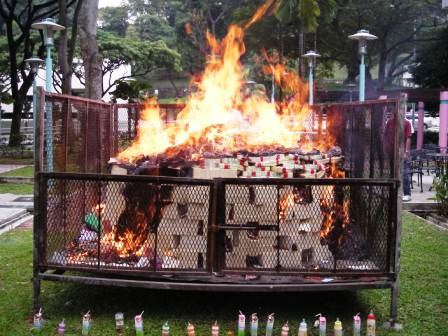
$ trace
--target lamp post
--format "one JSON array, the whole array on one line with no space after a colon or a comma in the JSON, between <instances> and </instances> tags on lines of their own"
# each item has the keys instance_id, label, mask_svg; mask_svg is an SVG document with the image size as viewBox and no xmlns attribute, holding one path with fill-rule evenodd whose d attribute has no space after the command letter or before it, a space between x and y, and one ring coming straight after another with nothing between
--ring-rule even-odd
<instances>
[{"instance_id":1,"label":"lamp post","mask_svg":"<svg viewBox=\"0 0 448 336\"><path fill-rule=\"evenodd\" d=\"M53 84L52 75L53 75L51 51L54 44L53 36L55 31L60 31L65 29L65 27L56 23L54 19L47 18L42 21L32 24L31 27L35 29L42 30L44 39L44 45L46 48L46 57L45 61L46 73L46 91L50 93L53 92ZM53 147L52 124L52 115L51 104L47 102L46 107L46 121L45 126L46 136L47 168L48 171L53 171Z\"/></svg>"},{"instance_id":2,"label":"lamp post","mask_svg":"<svg viewBox=\"0 0 448 336\"><path fill-rule=\"evenodd\" d=\"M355 34L349 36L349 39L358 40L359 44L359 52L361 56L360 70L359 81L359 101L363 102L365 99L365 56L367 53L367 40L373 40L377 39L377 36L370 34L368 30L361 29Z\"/></svg>"},{"instance_id":3,"label":"lamp post","mask_svg":"<svg viewBox=\"0 0 448 336\"><path fill-rule=\"evenodd\" d=\"M351 82L346 85L349 90L349 101L352 102L353 100L353 95L352 97L353 91L353 90L356 86L356 84Z\"/></svg>"},{"instance_id":4,"label":"lamp post","mask_svg":"<svg viewBox=\"0 0 448 336\"><path fill-rule=\"evenodd\" d=\"M320 55L314 51L310 50L305 54L301 56L307 59L308 59L309 75L309 105L313 105L314 103L314 93L313 74L313 70L316 59L316 58L320 57Z\"/></svg>"},{"instance_id":5,"label":"lamp post","mask_svg":"<svg viewBox=\"0 0 448 336\"><path fill-rule=\"evenodd\" d=\"M44 63L44 61L36 56L32 56L32 57L25 60L26 63L30 66L32 78L33 80L33 135L34 155L38 154L37 153L36 148L36 129L37 107L36 85L36 78L38 71L40 65Z\"/></svg>"}]
</instances>

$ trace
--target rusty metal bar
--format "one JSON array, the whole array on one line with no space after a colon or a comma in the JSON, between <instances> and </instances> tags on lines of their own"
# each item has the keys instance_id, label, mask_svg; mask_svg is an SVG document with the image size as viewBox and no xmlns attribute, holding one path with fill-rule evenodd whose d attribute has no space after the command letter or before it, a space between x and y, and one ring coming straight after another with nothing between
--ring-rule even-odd
<instances>
[{"instance_id":1,"label":"rusty metal bar","mask_svg":"<svg viewBox=\"0 0 448 336\"><path fill-rule=\"evenodd\" d=\"M179 177L150 176L148 175L112 175L106 174L84 173L68 173L46 172L42 174L47 178L64 179L73 180L96 181L107 181L130 182L142 182L165 183L175 183L181 185L212 185L214 180L198 179Z\"/></svg>"},{"instance_id":2,"label":"rusty metal bar","mask_svg":"<svg viewBox=\"0 0 448 336\"><path fill-rule=\"evenodd\" d=\"M41 307L41 288L39 274L42 255L41 256L40 241L44 235L42 228L45 221L42 212L43 211L42 206L44 203L41 199L41 190L42 180L39 174L43 171L44 149L44 122L45 100L45 92L43 88L39 86L37 96L37 102L38 106L35 123L34 156L34 206L33 229L33 301L33 306L36 311Z\"/></svg>"},{"instance_id":3,"label":"rusty metal bar","mask_svg":"<svg viewBox=\"0 0 448 336\"><path fill-rule=\"evenodd\" d=\"M186 282L155 281L97 277L91 277L71 275L60 275L56 274L42 273L39 278L46 280L68 282L73 282L91 285L110 285L122 287L132 287L156 289L179 290L186 290L190 291L195 290L221 292L219 291L248 292L289 292L312 291L358 290L359 289L376 289L389 288L393 285L388 280L370 281L357 281L345 282L323 283L276 284L270 283L261 284L253 283L211 283L203 282L199 283L191 282Z\"/></svg>"}]
</instances>

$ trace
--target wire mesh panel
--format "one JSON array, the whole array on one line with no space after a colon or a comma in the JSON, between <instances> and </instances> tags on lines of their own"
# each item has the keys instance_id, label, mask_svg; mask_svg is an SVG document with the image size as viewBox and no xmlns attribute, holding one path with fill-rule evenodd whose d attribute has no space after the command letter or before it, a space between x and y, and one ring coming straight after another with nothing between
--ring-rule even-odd
<instances>
[{"instance_id":1,"label":"wire mesh panel","mask_svg":"<svg viewBox=\"0 0 448 336\"><path fill-rule=\"evenodd\" d=\"M391 229L394 223L392 205L395 199L395 182L345 179L309 180L305 179L260 181L261 180L223 180L224 190L225 217L221 217L219 226L224 233L222 241L225 251L224 270L248 270L290 272L337 272L361 273L366 272L388 272L390 268L390 259Z\"/></svg>"},{"instance_id":2,"label":"wire mesh panel","mask_svg":"<svg viewBox=\"0 0 448 336\"><path fill-rule=\"evenodd\" d=\"M398 100L379 100L357 104L338 104L318 105L314 106L316 118L314 125L316 136L321 142L339 146L344 154L345 158L345 164L344 168L349 177L362 178L399 178L394 175L394 171L398 140L395 132L398 124L396 120L398 111Z\"/></svg>"},{"instance_id":3,"label":"wire mesh panel","mask_svg":"<svg viewBox=\"0 0 448 336\"><path fill-rule=\"evenodd\" d=\"M46 267L102 271L165 272L206 272L217 271L255 271L271 273L324 274L388 274L394 270L391 261L395 236L395 223L394 216L397 185L394 180L328 179L222 179L211 181L141 176L112 176L102 175L43 173L44 196L41 205L46 211L40 223L40 233L44 238L44 246L40 246L42 265ZM211 218L216 218L217 230L212 230ZM213 202L215 188L222 190Z\"/></svg>"},{"instance_id":4,"label":"wire mesh panel","mask_svg":"<svg viewBox=\"0 0 448 336\"><path fill-rule=\"evenodd\" d=\"M52 147L53 153L53 170L59 172L104 172L106 164L115 153L116 145L115 147L116 135L114 129L114 117L112 105L98 101L63 95L45 93L45 99L47 105L45 109L52 112L52 139L49 138L49 134L45 133L45 142L52 141L52 146L45 146L44 161L46 165L43 170L48 170L47 165L48 149Z\"/></svg>"},{"instance_id":5,"label":"wire mesh panel","mask_svg":"<svg viewBox=\"0 0 448 336\"><path fill-rule=\"evenodd\" d=\"M209 227L211 182L192 182L146 177L58 174L44 174L46 192L45 203L46 215L44 219L46 233L44 265L49 266L62 267L66 269L76 269L106 271L130 270L140 272L175 271L203 272L208 269L207 258Z\"/></svg>"}]
</instances>

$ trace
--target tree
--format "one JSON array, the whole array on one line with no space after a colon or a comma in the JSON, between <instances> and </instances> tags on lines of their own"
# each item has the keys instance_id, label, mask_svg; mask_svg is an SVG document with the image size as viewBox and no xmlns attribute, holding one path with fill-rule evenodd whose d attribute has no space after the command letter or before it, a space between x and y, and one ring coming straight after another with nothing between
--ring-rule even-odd
<instances>
[{"instance_id":1,"label":"tree","mask_svg":"<svg viewBox=\"0 0 448 336\"><path fill-rule=\"evenodd\" d=\"M129 8L126 6L121 6L117 7L107 7L99 9L99 18L101 23L100 25L103 30L114 33L122 37L126 36L127 29L129 25Z\"/></svg>"},{"instance_id":2,"label":"tree","mask_svg":"<svg viewBox=\"0 0 448 336\"><path fill-rule=\"evenodd\" d=\"M180 71L180 55L175 51L167 47L163 41L148 42L129 38L123 38L111 33L99 30L97 36L99 56L103 61L100 78L107 78L107 84L102 89L100 98L110 91L116 84L126 79L142 77L151 72L157 69L164 69L167 71ZM131 66L133 71L118 77L111 75L119 68L127 65ZM83 85L87 79L84 72L79 68L77 75Z\"/></svg>"},{"instance_id":3,"label":"tree","mask_svg":"<svg viewBox=\"0 0 448 336\"><path fill-rule=\"evenodd\" d=\"M70 8L68 7L67 0L58 0L59 8L59 23L67 28L60 32L58 43L58 60L59 70L61 77L61 92L64 94L71 94L72 89L73 61L75 54L77 44L78 26L78 20L83 0L77 0L76 5L72 6L73 10L73 13L69 13ZM71 34L68 33L70 20L71 22ZM69 18L71 15L71 21Z\"/></svg>"},{"instance_id":4,"label":"tree","mask_svg":"<svg viewBox=\"0 0 448 336\"><path fill-rule=\"evenodd\" d=\"M440 1L434 0L420 1L422 0L394 1L392 2L384 0L375 0L375 6L368 6L364 9L366 18L372 27L375 27L378 37L378 80L377 89L382 90L387 83L392 79L400 75L405 71L403 65L409 64L415 61L415 53L416 44L419 43L421 33L424 29L429 28L434 26L434 19L438 14L440 10ZM381 16L381 20L376 19ZM389 65L389 73L387 68Z\"/></svg>"},{"instance_id":5,"label":"tree","mask_svg":"<svg viewBox=\"0 0 448 336\"><path fill-rule=\"evenodd\" d=\"M414 78L414 82L424 87L435 88L448 88L448 28L445 28L437 34L437 41L430 44L419 50L418 49L417 64L412 70Z\"/></svg>"},{"instance_id":6,"label":"tree","mask_svg":"<svg viewBox=\"0 0 448 336\"><path fill-rule=\"evenodd\" d=\"M116 82L116 89L112 92L111 92L113 96L113 100L119 99L128 100L129 102L133 102L147 98L149 94L149 89L151 89L151 85L147 82L138 80L134 80L129 82L122 80Z\"/></svg>"},{"instance_id":7,"label":"tree","mask_svg":"<svg viewBox=\"0 0 448 336\"><path fill-rule=\"evenodd\" d=\"M38 2L30 0L14 1L2 0L0 3L0 16L4 22L6 37L8 48L8 74L11 93L14 100L9 145L14 146L20 145L20 135L21 115L26 99L26 95L32 84L32 75L26 71L26 66L23 61L32 56L37 50L40 43L37 32L32 34L31 24L47 17L55 16L58 12L58 1L54 0L40 1ZM43 48L39 48L39 55L43 58ZM75 1L71 1L66 5L71 6Z\"/></svg>"},{"instance_id":8,"label":"tree","mask_svg":"<svg viewBox=\"0 0 448 336\"><path fill-rule=\"evenodd\" d=\"M80 16L80 46L84 69L84 75L85 79L84 83L85 87L85 97L93 99L101 99L103 90L102 85L102 65L103 61L98 49L97 38L97 28L98 0L84 1L81 7Z\"/></svg>"},{"instance_id":9,"label":"tree","mask_svg":"<svg viewBox=\"0 0 448 336\"><path fill-rule=\"evenodd\" d=\"M135 20L135 24L137 35L140 39L150 41L154 41L163 40L168 46L172 47L176 47L176 34L175 27L170 26L166 18L158 15L152 14L142 14Z\"/></svg>"},{"instance_id":10,"label":"tree","mask_svg":"<svg viewBox=\"0 0 448 336\"><path fill-rule=\"evenodd\" d=\"M378 78L377 89L382 90L386 84L390 84L394 79L402 74L406 66L414 62L414 51L416 47L430 37L424 34L425 30L442 20L440 10L440 1L434 0L410 0L406 1L376 0L367 2L363 0L336 0L337 4L334 19L330 22L321 23L317 30L317 41L320 51L327 57L347 67L348 74L347 81L352 82L358 74L359 58L356 42L348 40L347 36L354 33L360 29L368 29L372 33L378 36L378 40L368 43L368 63L367 76L370 76L370 70L374 65L378 65Z\"/></svg>"},{"instance_id":11,"label":"tree","mask_svg":"<svg viewBox=\"0 0 448 336\"><path fill-rule=\"evenodd\" d=\"M303 76L305 73L305 62L303 62L301 57L304 53L305 33L314 32L318 26L318 19L321 15L323 13L322 17L327 20L332 17L336 5L335 0L282 0L279 9L276 14L277 17L282 24L289 23L293 21L298 20L299 27L298 42L299 64L298 73ZM320 10L322 6L323 11Z\"/></svg>"}]
</instances>

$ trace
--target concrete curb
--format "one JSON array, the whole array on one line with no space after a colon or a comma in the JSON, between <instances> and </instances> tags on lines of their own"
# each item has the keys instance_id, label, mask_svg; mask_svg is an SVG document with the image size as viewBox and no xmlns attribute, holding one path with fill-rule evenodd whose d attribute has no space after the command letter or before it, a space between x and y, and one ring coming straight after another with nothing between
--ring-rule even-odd
<instances>
[{"instance_id":1,"label":"concrete curb","mask_svg":"<svg viewBox=\"0 0 448 336\"><path fill-rule=\"evenodd\" d=\"M0 176L0 183L17 183L34 184L34 178L32 177L20 177L4 176Z\"/></svg>"},{"instance_id":2,"label":"concrete curb","mask_svg":"<svg viewBox=\"0 0 448 336\"><path fill-rule=\"evenodd\" d=\"M424 210L428 211L432 210L436 210L438 205L436 202L419 203L403 202L402 205L403 210L411 211L420 210Z\"/></svg>"},{"instance_id":3,"label":"concrete curb","mask_svg":"<svg viewBox=\"0 0 448 336\"><path fill-rule=\"evenodd\" d=\"M10 231L16 228L28 220L33 218L33 216L28 214L26 214L20 218L15 219L14 221L4 227L0 229L0 235L2 235L2 234Z\"/></svg>"},{"instance_id":4,"label":"concrete curb","mask_svg":"<svg viewBox=\"0 0 448 336\"><path fill-rule=\"evenodd\" d=\"M15 222L21 219L22 218L30 215L26 209L23 209L23 210L15 214L0 221L0 230L2 230L9 226L10 226Z\"/></svg>"}]
</instances>

